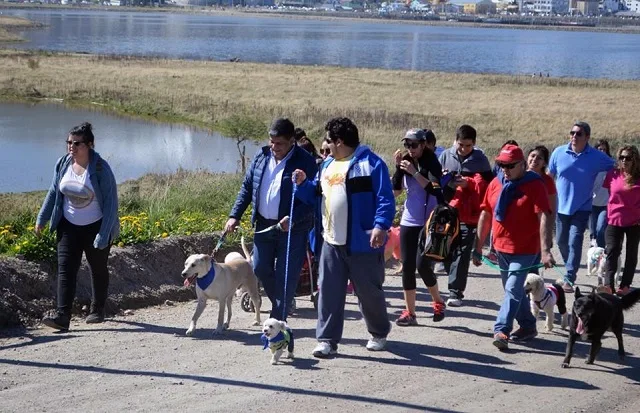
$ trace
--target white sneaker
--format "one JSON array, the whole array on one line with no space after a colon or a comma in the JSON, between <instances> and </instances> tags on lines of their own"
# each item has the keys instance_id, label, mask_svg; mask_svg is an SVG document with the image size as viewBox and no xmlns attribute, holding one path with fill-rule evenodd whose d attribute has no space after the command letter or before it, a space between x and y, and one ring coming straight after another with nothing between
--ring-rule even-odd
<instances>
[{"instance_id":1,"label":"white sneaker","mask_svg":"<svg viewBox=\"0 0 640 413\"><path fill-rule=\"evenodd\" d=\"M374 351L383 351L386 345L386 338L379 338L373 337L367 342L366 346L367 350Z\"/></svg>"},{"instance_id":2,"label":"white sneaker","mask_svg":"<svg viewBox=\"0 0 640 413\"><path fill-rule=\"evenodd\" d=\"M435 264L434 268L434 272L439 273L445 273L446 271L444 263L440 262L439 262Z\"/></svg>"},{"instance_id":3,"label":"white sneaker","mask_svg":"<svg viewBox=\"0 0 640 413\"><path fill-rule=\"evenodd\" d=\"M324 358L337 354L337 349L333 349L330 344L331 343L325 342L318 342L317 346L314 349L312 353L313 356L319 358Z\"/></svg>"},{"instance_id":4,"label":"white sneaker","mask_svg":"<svg viewBox=\"0 0 640 413\"><path fill-rule=\"evenodd\" d=\"M450 307L461 307L462 305L462 301L461 299L453 298L449 298L446 303L447 306Z\"/></svg>"}]
</instances>

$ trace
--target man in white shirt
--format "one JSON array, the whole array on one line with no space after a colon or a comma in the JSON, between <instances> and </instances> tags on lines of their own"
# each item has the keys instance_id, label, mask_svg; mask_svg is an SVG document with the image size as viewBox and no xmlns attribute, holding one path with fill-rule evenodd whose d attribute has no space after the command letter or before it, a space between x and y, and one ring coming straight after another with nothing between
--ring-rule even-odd
<instances>
[{"instance_id":1,"label":"man in white shirt","mask_svg":"<svg viewBox=\"0 0 640 413\"><path fill-rule=\"evenodd\" d=\"M251 221L256 231L254 238L253 259L254 270L272 304L270 317L286 321L295 292L306 252L307 236L313 224L313 205L306 204L299 200L294 201L290 248L287 252L287 234L293 189L292 174L297 168L313 176L317 170L316 162L310 154L295 144L293 123L289 119L281 118L274 121L269 130L269 145L262 148L256 155L247 171L241 188L225 228L227 232L234 231L248 206L253 203L253 211ZM260 232L280 222L280 229L264 232ZM287 258L290 263L286 272ZM287 281L285 297L285 277Z\"/></svg>"}]
</instances>

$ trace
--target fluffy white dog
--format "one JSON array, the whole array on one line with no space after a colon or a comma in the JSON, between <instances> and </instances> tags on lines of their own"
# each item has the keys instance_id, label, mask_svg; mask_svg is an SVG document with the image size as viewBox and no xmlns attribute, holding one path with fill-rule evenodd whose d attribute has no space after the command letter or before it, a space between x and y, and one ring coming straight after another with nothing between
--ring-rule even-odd
<instances>
[{"instance_id":1,"label":"fluffy white dog","mask_svg":"<svg viewBox=\"0 0 640 413\"><path fill-rule=\"evenodd\" d=\"M524 287L527 294L529 294L530 300L531 312L537 320L540 310L546 312L546 330L550 332L553 330L554 313L553 312L554 306L558 306L558 311L561 315L561 328L566 329L568 325L568 315L566 307L566 299L564 291L562 287L562 281L557 281L551 285L546 285L543 277L537 274L530 273L527 276Z\"/></svg>"},{"instance_id":2,"label":"fluffy white dog","mask_svg":"<svg viewBox=\"0 0 640 413\"><path fill-rule=\"evenodd\" d=\"M294 339L292 331L285 322L277 320L273 318L268 318L263 324L263 334L261 338L264 345L263 349L269 348L272 355L271 362L272 365L277 364L285 348L288 350L287 358L292 359L294 358Z\"/></svg>"},{"instance_id":3,"label":"fluffy white dog","mask_svg":"<svg viewBox=\"0 0 640 413\"><path fill-rule=\"evenodd\" d=\"M605 285L605 271L607 260L604 248L600 247L590 247L587 253L587 270L588 275L597 275L598 279L598 285ZM621 269L621 260L619 257L618 261L617 272L616 270L615 278L619 284L620 279Z\"/></svg>"}]
</instances>

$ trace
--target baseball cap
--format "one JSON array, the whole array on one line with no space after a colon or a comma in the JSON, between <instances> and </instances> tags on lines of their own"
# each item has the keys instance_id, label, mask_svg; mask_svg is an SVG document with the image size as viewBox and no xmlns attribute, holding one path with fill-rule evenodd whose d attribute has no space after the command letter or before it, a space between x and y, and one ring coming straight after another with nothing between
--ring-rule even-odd
<instances>
[{"instance_id":1,"label":"baseball cap","mask_svg":"<svg viewBox=\"0 0 640 413\"><path fill-rule=\"evenodd\" d=\"M294 136L295 130L294 124L287 118L279 118L274 120L269 129L269 135L273 137L285 137L290 138Z\"/></svg>"},{"instance_id":2,"label":"baseball cap","mask_svg":"<svg viewBox=\"0 0 640 413\"><path fill-rule=\"evenodd\" d=\"M498 155L495 159L495 161L501 163L506 164L510 164L522 161L524 161L524 156L523 152L521 148L515 145L508 144L503 147L500 151Z\"/></svg>"},{"instance_id":3,"label":"baseball cap","mask_svg":"<svg viewBox=\"0 0 640 413\"><path fill-rule=\"evenodd\" d=\"M423 129L413 128L408 130L402 140L428 141L435 141L436 139L434 133L428 129Z\"/></svg>"}]
</instances>

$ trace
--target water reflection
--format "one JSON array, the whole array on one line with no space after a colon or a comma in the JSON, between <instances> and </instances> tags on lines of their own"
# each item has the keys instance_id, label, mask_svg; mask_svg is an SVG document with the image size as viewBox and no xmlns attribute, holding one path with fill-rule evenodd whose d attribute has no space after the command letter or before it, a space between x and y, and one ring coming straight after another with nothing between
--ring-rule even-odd
<instances>
[{"instance_id":1,"label":"water reflection","mask_svg":"<svg viewBox=\"0 0 640 413\"><path fill-rule=\"evenodd\" d=\"M290 19L274 17L212 16L177 14L64 10L9 10L4 12L46 23L48 27L41 30L30 30L22 33L30 42L17 43L11 47L107 54L158 56L174 58L225 60L237 57L244 61L320 65L458 72L525 74L544 72L554 76L589 77L623 79L640 79L640 43L636 34L452 27L337 20Z\"/></svg>"},{"instance_id":2,"label":"water reflection","mask_svg":"<svg viewBox=\"0 0 640 413\"><path fill-rule=\"evenodd\" d=\"M216 172L240 172L239 155L234 140L225 138L220 135L177 125L154 123L109 115L98 111L69 109L62 105L52 104L40 104L36 105L0 103L0 176L0 192L19 192L46 189L50 182L56 159L65 153L67 133L71 127L85 121L93 123L96 139L96 149L111 165L118 182L139 177L149 172L169 173L181 168L191 170L201 169ZM257 144L247 143L247 156L252 157L258 148Z\"/></svg>"}]
</instances>

